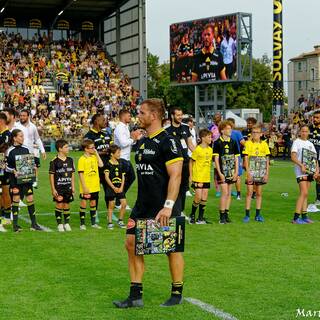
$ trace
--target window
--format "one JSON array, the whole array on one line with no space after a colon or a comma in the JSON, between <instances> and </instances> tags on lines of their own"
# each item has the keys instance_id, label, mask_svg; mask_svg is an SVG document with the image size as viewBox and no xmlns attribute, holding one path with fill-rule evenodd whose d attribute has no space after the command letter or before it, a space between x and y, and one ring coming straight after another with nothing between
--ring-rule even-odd
<instances>
[{"instance_id":1,"label":"window","mask_svg":"<svg viewBox=\"0 0 320 320\"><path fill-rule=\"evenodd\" d=\"M298 81L298 89L301 90L302 90L302 81Z\"/></svg>"},{"instance_id":2,"label":"window","mask_svg":"<svg viewBox=\"0 0 320 320\"><path fill-rule=\"evenodd\" d=\"M298 71L302 71L302 64L300 61L298 64Z\"/></svg>"},{"instance_id":3,"label":"window","mask_svg":"<svg viewBox=\"0 0 320 320\"><path fill-rule=\"evenodd\" d=\"M315 70L313 67L311 70L311 81L314 81L315 79Z\"/></svg>"}]
</instances>

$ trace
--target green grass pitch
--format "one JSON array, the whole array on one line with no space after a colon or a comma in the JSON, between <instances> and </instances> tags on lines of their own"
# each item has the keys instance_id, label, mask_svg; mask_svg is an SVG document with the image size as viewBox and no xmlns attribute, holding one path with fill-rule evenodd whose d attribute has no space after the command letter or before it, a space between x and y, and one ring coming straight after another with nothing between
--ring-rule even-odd
<instances>
[{"instance_id":1,"label":"green grass pitch","mask_svg":"<svg viewBox=\"0 0 320 320\"><path fill-rule=\"evenodd\" d=\"M218 200L211 189L206 214L207 218L213 221L212 225L188 225L186 232L184 296L198 299L243 320L296 319L296 309L320 310L320 257L319 253L320 235L319 213L310 215L316 222L312 225L290 225L298 190L291 162L276 161L271 168L270 182L264 188L262 213L266 220L263 224L252 221L246 225L242 223L244 200L232 202L231 213L233 223L229 225L218 225ZM112 300L127 297L129 284L126 253L124 248L125 230L116 228L112 231L106 229L105 206L102 200L99 207L102 230L79 231L79 214L71 214L72 233L57 233L54 216L42 215L54 212L48 177L48 165L54 154L49 154L49 160L42 162L39 187L35 192L35 200L39 223L54 230L50 233L38 233L29 231L29 225L22 221L23 233L15 234L11 231L0 235L1 250L0 319L174 319L219 319L187 302L170 310L158 307L169 295L171 283L165 256L146 256L146 271L144 279L144 308L140 310L118 310L113 307ZM128 203L133 207L136 191L136 183L128 195ZM71 208L72 213L79 210L78 192ZM192 199L188 198L186 207L189 214ZM287 199L280 196L282 192L289 192ZM71 153L76 161L81 153ZM310 202L314 197L314 184L310 196ZM27 211L24 207L20 212L27 217Z\"/></svg>"}]
</instances>

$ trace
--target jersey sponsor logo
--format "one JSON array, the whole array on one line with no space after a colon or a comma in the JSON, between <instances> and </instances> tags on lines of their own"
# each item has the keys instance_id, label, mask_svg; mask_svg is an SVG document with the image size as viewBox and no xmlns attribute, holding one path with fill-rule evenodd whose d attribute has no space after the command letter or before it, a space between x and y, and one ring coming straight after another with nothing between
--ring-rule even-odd
<instances>
[{"instance_id":1,"label":"jersey sponsor logo","mask_svg":"<svg viewBox=\"0 0 320 320\"><path fill-rule=\"evenodd\" d=\"M143 154L148 155L155 155L155 151L153 150L148 149L144 149L143 152Z\"/></svg>"},{"instance_id":2,"label":"jersey sponsor logo","mask_svg":"<svg viewBox=\"0 0 320 320\"><path fill-rule=\"evenodd\" d=\"M171 144L170 148L173 153L177 154L178 152L178 150L176 142L174 139L170 139Z\"/></svg>"},{"instance_id":3,"label":"jersey sponsor logo","mask_svg":"<svg viewBox=\"0 0 320 320\"><path fill-rule=\"evenodd\" d=\"M143 163L138 163L140 164L136 164L136 168L139 174L142 175L153 175L154 173L153 167L149 164Z\"/></svg>"}]
</instances>

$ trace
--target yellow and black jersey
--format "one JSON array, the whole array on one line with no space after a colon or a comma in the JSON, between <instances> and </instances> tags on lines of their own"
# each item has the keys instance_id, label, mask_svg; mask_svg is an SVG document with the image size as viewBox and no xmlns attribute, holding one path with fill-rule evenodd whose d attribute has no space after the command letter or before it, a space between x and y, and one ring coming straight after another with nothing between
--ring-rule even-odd
<instances>
[{"instance_id":1,"label":"yellow and black jersey","mask_svg":"<svg viewBox=\"0 0 320 320\"><path fill-rule=\"evenodd\" d=\"M96 156L94 155L89 156L83 155L79 158L78 165L78 171L79 173L83 173L86 187L88 188L90 193L99 192L100 190L100 184L98 166L98 161ZM82 194L83 193L83 189L81 184L79 180L80 188L80 194Z\"/></svg>"},{"instance_id":2,"label":"yellow and black jersey","mask_svg":"<svg viewBox=\"0 0 320 320\"><path fill-rule=\"evenodd\" d=\"M57 156L57 157L53 159L50 163L49 170L49 174L55 175L54 176L54 182L55 188L59 194L68 193L72 192L72 176L75 171L73 159L69 157L68 157L64 160L63 160Z\"/></svg>"},{"instance_id":3,"label":"yellow and black jersey","mask_svg":"<svg viewBox=\"0 0 320 320\"><path fill-rule=\"evenodd\" d=\"M105 131L97 131L92 128L85 134L84 139L89 139L93 141L96 149L105 165L106 165L107 161L109 160L107 154L106 156L106 152L109 148L112 142L112 138L110 134Z\"/></svg>"},{"instance_id":4,"label":"yellow and black jersey","mask_svg":"<svg viewBox=\"0 0 320 320\"><path fill-rule=\"evenodd\" d=\"M136 203L131 215L132 218L141 217L139 218L155 217L157 214L163 207L166 200L168 190L169 176L167 172L167 166L178 161L183 161L182 153L179 146L174 138L166 133L164 129L162 129L152 135L143 138L138 141L135 156L138 184L138 193ZM180 215L179 208L175 205L172 212L172 216ZM176 204L180 202L179 195Z\"/></svg>"},{"instance_id":5,"label":"yellow and black jersey","mask_svg":"<svg viewBox=\"0 0 320 320\"><path fill-rule=\"evenodd\" d=\"M11 133L9 129L5 129L4 131L0 132L0 152L2 153L6 151L9 147L11 137Z\"/></svg>"},{"instance_id":6,"label":"yellow and black jersey","mask_svg":"<svg viewBox=\"0 0 320 320\"><path fill-rule=\"evenodd\" d=\"M312 124L309 128L310 132L309 139L310 142L312 142L317 152L318 158L319 160L320 152L320 128L317 127L313 125Z\"/></svg>"},{"instance_id":7,"label":"yellow and black jersey","mask_svg":"<svg viewBox=\"0 0 320 320\"><path fill-rule=\"evenodd\" d=\"M249 141L246 141L244 150L243 151L243 155L246 155L250 157L252 156L265 157L270 155L270 151L268 145L266 141L254 142L251 140L247 140Z\"/></svg>"},{"instance_id":8,"label":"yellow and black jersey","mask_svg":"<svg viewBox=\"0 0 320 320\"><path fill-rule=\"evenodd\" d=\"M194 64L193 68L192 73L198 77L198 81L205 81L220 80L220 72L225 68L222 54L218 51L212 49L211 52L206 52L203 48L202 51L194 57Z\"/></svg>"},{"instance_id":9,"label":"yellow and black jersey","mask_svg":"<svg viewBox=\"0 0 320 320\"><path fill-rule=\"evenodd\" d=\"M205 147L205 148L199 145L193 150L191 158L194 161L192 167L192 181L195 182L209 183L210 181L210 177L212 161L213 151L211 147Z\"/></svg>"},{"instance_id":10,"label":"yellow and black jersey","mask_svg":"<svg viewBox=\"0 0 320 320\"><path fill-rule=\"evenodd\" d=\"M124 170L121 164L121 163L118 162L117 164L113 163L110 161L106 164L104 172L109 174L109 178L112 183L116 188L120 188L125 174Z\"/></svg>"},{"instance_id":11,"label":"yellow and black jersey","mask_svg":"<svg viewBox=\"0 0 320 320\"><path fill-rule=\"evenodd\" d=\"M188 140L191 136L190 130L188 125L182 123L180 126L176 127L172 125L165 129L167 133L175 138L178 145L181 148L183 157L185 162L189 162L188 147L187 142L188 144Z\"/></svg>"}]
</instances>

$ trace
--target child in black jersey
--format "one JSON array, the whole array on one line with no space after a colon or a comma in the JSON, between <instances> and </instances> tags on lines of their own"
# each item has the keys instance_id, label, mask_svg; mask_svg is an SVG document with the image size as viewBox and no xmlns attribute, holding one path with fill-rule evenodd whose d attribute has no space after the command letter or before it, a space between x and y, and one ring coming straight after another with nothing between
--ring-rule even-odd
<instances>
[{"instance_id":1,"label":"child in black jersey","mask_svg":"<svg viewBox=\"0 0 320 320\"><path fill-rule=\"evenodd\" d=\"M67 141L61 139L56 141L56 150L58 151L58 155L50 162L49 173L50 182L51 190L53 197L53 201L56 201L55 215L58 227L58 232L71 231L71 228L69 223L70 219L70 204L74 199L75 185L74 187L75 182L74 173L75 172L74 163L72 158L68 157L69 149ZM64 216L64 224L62 224L62 212Z\"/></svg>"},{"instance_id":2,"label":"child in black jersey","mask_svg":"<svg viewBox=\"0 0 320 320\"><path fill-rule=\"evenodd\" d=\"M22 155L26 155L30 153L27 147L23 146L24 138L23 132L18 129L12 130L12 135L11 142L12 146L8 149L7 160L7 166L6 170L10 175L10 189L12 197L13 231L15 232L19 232L23 229L18 225L18 221L19 203L20 199L26 196L28 211L31 221L31 226L30 230L35 231L39 231L43 230L36 222L35 208L33 196L33 192L32 181L27 181L22 183L18 181L17 163L17 159Z\"/></svg>"},{"instance_id":3,"label":"child in black jersey","mask_svg":"<svg viewBox=\"0 0 320 320\"><path fill-rule=\"evenodd\" d=\"M118 224L120 228L125 228L125 225L123 221L124 216L127 204L126 199L124 192L125 174L123 169L119 161L120 157L120 147L116 145L111 145L109 149L110 155L110 159L106 165L105 171L105 178L107 183L107 187L105 191L106 200L108 201L108 229L113 229L112 216L113 211L115 206L115 199L118 198L121 204L119 217Z\"/></svg>"}]
</instances>

